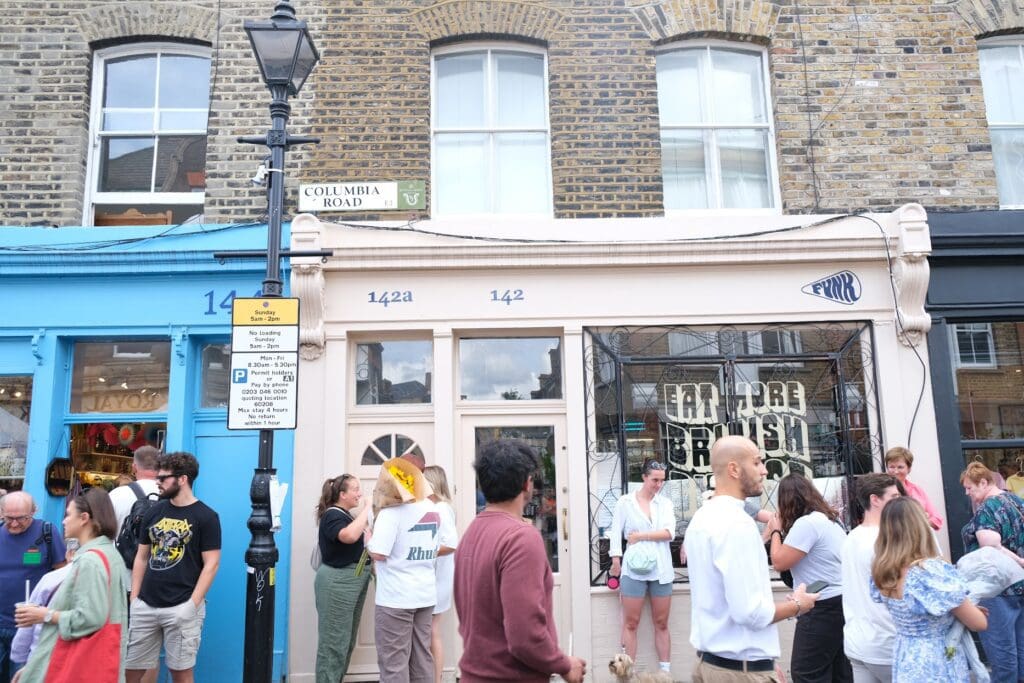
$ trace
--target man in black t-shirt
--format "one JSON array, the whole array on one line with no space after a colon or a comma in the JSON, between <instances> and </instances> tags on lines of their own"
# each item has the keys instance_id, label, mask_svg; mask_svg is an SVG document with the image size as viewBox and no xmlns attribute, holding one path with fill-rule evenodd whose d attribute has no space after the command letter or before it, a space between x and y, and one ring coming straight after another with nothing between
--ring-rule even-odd
<instances>
[{"instance_id":1,"label":"man in black t-shirt","mask_svg":"<svg viewBox=\"0 0 1024 683\"><path fill-rule=\"evenodd\" d=\"M150 509L140 531L138 551L133 567L128 648L126 663L126 683L139 683L145 671L158 667L161 646L165 647L167 665L174 683L191 683L205 614L205 598L219 566L221 542L219 515L193 495L192 486L198 475L198 462L191 453L170 453L160 459L157 477L160 501Z\"/></svg>"}]
</instances>

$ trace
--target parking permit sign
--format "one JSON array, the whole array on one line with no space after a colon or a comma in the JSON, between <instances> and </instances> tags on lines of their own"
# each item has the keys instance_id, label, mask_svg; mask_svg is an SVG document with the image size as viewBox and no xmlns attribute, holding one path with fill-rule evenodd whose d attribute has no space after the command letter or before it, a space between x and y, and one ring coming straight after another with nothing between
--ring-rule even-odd
<instances>
[{"instance_id":1,"label":"parking permit sign","mask_svg":"<svg viewBox=\"0 0 1024 683\"><path fill-rule=\"evenodd\" d=\"M296 429L299 301L295 298L237 298L233 300L232 317L232 343L228 416L228 429L237 430L266 429Z\"/></svg>"}]
</instances>

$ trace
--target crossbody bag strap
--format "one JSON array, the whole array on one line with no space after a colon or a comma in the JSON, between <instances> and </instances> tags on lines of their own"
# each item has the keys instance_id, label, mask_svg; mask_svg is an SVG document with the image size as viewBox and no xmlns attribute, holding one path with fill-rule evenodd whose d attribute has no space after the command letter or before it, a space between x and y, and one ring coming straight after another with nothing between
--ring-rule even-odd
<instances>
[{"instance_id":1,"label":"crossbody bag strap","mask_svg":"<svg viewBox=\"0 0 1024 683\"><path fill-rule=\"evenodd\" d=\"M107 575L108 589L108 613L105 621L104 626L110 623L110 618L112 610L112 578L109 563L104 553L96 549L89 550L89 552L96 553L101 558Z\"/></svg>"}]
</instances>

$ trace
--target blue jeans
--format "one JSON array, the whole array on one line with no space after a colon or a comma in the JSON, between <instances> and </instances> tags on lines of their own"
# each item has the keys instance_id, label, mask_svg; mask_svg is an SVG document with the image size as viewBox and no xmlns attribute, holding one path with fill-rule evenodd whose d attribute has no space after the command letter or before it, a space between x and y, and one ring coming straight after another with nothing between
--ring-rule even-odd
<instances>
[{"instance_id":1,"label":"blue jeans","mask_svg":"<svg viewBox=\"0 0 1024 683\"><path fill-rule=\"evenodd\" d=\"M989 610L987 630L978 633L992 670L991 675L992 683L1016 683L1024 678L1024 596L1000 596L983 600L979 604Z\"/></svg>"},{"instance_id":2,"label":"blue jeans","mask_svg":"<svg viewBox=\"0 0 1024 683\"><path fill-rule=\"evenodd\" d=\"M8 683L15 672L16 668L10 660L11 645L18 628L0 628L0 683Z\"/></svg>"}]
</instances>

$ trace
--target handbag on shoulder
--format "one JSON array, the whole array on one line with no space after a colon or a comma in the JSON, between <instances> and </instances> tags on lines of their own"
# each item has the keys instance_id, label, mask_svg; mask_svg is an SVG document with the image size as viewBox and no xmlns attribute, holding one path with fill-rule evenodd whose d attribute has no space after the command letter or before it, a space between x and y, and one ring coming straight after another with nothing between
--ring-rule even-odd
<instances>
[{"instance_id":1,"label":"handbag on shoulder","mask_svg":"<svg viewBox=\"0 0 1024 683\"><path fill-rule=\"evenodd\" d=\"M65 640L58 635L44 679L45 683L117 683L121 658L122 625L109 622L112 603L111 571L108 560L102 552L95 550L89 550L100 556L106 569L108 590L108 613L104 625L94 633L72 640Z\"/></svg>"}]
</instances>

